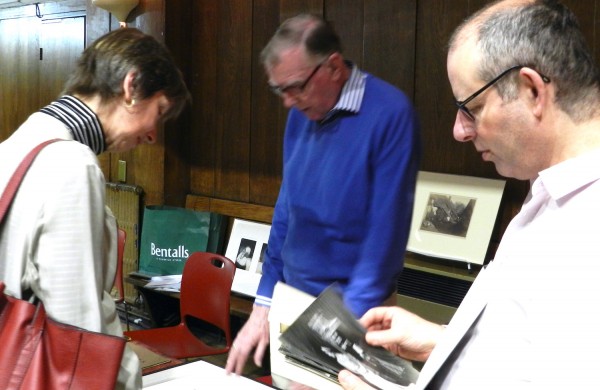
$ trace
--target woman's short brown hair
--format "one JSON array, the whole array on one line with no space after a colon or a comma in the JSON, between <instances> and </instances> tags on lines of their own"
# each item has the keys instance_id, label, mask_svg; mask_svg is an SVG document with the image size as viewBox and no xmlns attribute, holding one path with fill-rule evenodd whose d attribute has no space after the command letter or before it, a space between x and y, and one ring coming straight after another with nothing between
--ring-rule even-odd
<instances>
[{"instance_id":1,"label":"woman's short brown hair","mask_svg":"<svg viewBox=\"0 0 600 390\"><path fill-rule=\"evenodd\" d=\"M130 71L134 70L136 74L133 84L135 97L139 99L149 98L158 92L163 92L172 105L166 117L177 116L189 100L190 96L182 76L168 50L154 38L134 28L120 28L106 34L95 41L85 49L78 61L74 72L65 85L63 94L90 96L98 95L103 103L107 103L118 97L123 95L123 82L126 76Z\"/></svg>"}]
</instances>

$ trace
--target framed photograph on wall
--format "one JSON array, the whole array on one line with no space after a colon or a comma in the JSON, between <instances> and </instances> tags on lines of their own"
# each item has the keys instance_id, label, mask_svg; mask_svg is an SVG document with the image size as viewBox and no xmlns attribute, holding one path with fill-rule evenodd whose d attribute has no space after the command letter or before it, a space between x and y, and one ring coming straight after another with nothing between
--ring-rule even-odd
<instances>
[{"instance_id":1,"label":"framed photograph on wall","mask_svg":"<svg viewBox=\"0 0 600 390\"><path fill-rule=\"evenodd\" d=\"M505 180L489 179L420 171L418 175L410 234L407 249L412 252L434 257L483 265L505 185Z\"/></svg>"},{"instance_id":2,"label":"framed photograph on wall","mask_svg":"<svg viewBox=\"0 0 600 390\"><path fill-rule=\"evenodd\" d=\"M239 219L234 219L231 233L226 250L225 256L233 261L237 268L232 287L232 291L244 294L250 296L255 296L262 272L262 265L264 261L264 255L266 251L271 225Z\"/></svg>"}]
</instances>

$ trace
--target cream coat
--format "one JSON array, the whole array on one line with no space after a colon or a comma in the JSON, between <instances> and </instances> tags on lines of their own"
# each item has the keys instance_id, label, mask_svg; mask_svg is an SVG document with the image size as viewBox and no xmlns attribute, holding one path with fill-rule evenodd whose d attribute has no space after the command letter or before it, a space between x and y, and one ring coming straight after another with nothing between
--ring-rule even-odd
<instances>
[{"instance_id":1,"label":"cream coat","mask_svg":"<svg viewBox=\"0 0 600 390\"><path fill-rule=\"evenodd\" d=\"M20 298L22 291L30 287L44 303L48 315L57 320L94 331L122 336L121 326L110 291L113 284L116 268L116 223L113 214L105 205L105 180L95 155L88 147L78 142L58 142L47 147L40 153L24 179L0 232L0 279L6 283L6 293ZM72 135L61 122L43 113L35 113L8 139L0 145L0 189L4 188L16 166L33 147L47 139L58 138L72 140ZM134 352L126 348L118 381L118 388L141 388L140 364Z\"/></svg>"}]
</instances>

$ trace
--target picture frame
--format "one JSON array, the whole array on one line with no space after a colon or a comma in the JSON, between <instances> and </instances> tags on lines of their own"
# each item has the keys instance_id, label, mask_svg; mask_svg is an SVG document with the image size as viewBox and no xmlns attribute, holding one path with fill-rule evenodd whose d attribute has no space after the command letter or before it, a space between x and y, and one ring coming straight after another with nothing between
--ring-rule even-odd
<instances>
[{"instance_id":1,"label":"picture frame","mask_svg":"<svg viewBox=\"0 0 600 390\"><path fill-rule=\"evenodd\" d=\"M233 261L236 266L236 271L232 287L232 291L253 297L255 297L259 282L262 275L262 267L269 237L271 225L236 218L234 219L230 236L226 249L225 256Z\"/></svg>"},{"instance_id":2,"label":"picture frame","mask_svg":"<svg viewBox=\"0 0 600 390\"><path fill-rule=\"evenodd\" d=\"M407 247L408 251L428 256L483 265L505 186L505 180L491 179L420 171L418 174L410 233Z\"/></svg>"}]
</instances>

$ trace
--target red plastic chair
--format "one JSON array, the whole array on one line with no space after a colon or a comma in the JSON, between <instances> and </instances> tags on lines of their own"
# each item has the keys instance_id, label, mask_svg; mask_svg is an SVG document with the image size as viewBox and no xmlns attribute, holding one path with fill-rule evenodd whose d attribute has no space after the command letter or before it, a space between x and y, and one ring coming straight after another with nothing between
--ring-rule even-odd
<instances>
[{"instance_id":1,"label":"red plastic chair","mask_svg":"<svg viewBox=\"0 0 600 390\"><path fill-rule=\"evenodd\" d=\"M258 382L271 386L273 385L272 380L272 376L270 375L265 375L267 376L262 376L255 379Z\"/></svg>"},{"instance_id":2,"label":"red plastic chair","mask_svg":"<svg viewBox=\"0 0 600 390\"><path fill-rule=\"evenodd\" d=\"M204 252L196 252L191 254L187 260L183 270L180 294L180 306L181 322L175 326L125 332L125 335L159 353L177 359L206 356L228 352L232 343L232 336L230 326L230 300L231 288L236 268L234 263L226 257L216 254ZM216 342L213 337L202 336L214 336L213 331L200 333L197 328L193 330L189 327L195 318L203 324L207 324L211 329L218 330L220 336Z\"/></svg>"}]
</instances>

